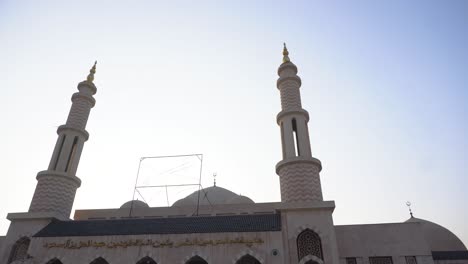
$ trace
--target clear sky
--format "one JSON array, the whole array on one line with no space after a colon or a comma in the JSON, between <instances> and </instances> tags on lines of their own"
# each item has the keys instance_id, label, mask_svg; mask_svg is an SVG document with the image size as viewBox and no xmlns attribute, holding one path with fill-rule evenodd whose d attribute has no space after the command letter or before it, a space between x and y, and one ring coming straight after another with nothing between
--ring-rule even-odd
<instances>
[{"instance_id":1,"label":"clear sky","mask_svg":"<svg viewBox=\"0 0 468 264\"><path fill-rule=\"evenodd\" d=\"M5 219L7 212L27 212L36 184L36 173L47 168L56 140L56 128L65 122L77 83L84 80L94 60L98 60L96 106L92 110L87 129L91 136L85 147L78 171L82 183L75 200L74 209L118 207L132 197L139 157L196 153L203 153L203 186L212 185L212 174L216 171L218 185L250 197L257 202L280 201L279 181L274 169L281 156L280 135L275 116L280 110L276 71L281 62L282 42L287 42L291 59L298 67L303 83L301 90L303 106L311 115L309 126L313 155L323 162L321 177L324 199L336 201L334 224L401 222L409 217L405 202L411 200L415 216L446 226L468 244L467 166L468 162L468 1L223 1L57 1L4 1L0 2L0 73L2 100L0 111L2 147L0 152L1 176L0 191L0 234L6 234L9 222Z\"/></svg>"}]
</instances>

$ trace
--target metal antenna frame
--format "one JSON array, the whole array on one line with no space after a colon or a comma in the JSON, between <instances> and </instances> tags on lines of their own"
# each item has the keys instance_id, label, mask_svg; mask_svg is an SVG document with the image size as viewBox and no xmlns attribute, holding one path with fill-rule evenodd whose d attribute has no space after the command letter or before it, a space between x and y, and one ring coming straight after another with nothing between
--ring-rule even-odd
<instances>
[{"instance_id":1,"label":"metal antenna frame","mask_svg":"<svg viewBox=\"0 0 468 264\"><path fill-rule=\"evenodd\" d=\"M166 190L166 199L169 207L168 187L191 186L199 186L198 192L198 196L196 214L198 217L199 210L200 196L201 184L202 174L203 158L203 154L185 154L181 155L173 155L159 156L141 157L139 163L135 182L133 195L132 197L129 215L131 218L133 210L133 205L135 197L137 191L145 202L147 202L142 195L138 190L138 188L151 188L164 187ZM142 162L147 159L173 158L178 157L189 157L192 156L196 156L200 161L199 180L198 184L183 184L163 185L141 186L137 186L140 171Z\"/></svg>"}]
</instances>

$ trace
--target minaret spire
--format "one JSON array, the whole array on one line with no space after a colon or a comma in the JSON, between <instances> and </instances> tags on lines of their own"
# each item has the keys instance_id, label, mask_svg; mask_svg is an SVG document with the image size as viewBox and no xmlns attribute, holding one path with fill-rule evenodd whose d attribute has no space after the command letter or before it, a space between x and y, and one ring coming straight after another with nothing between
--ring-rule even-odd
<instances>
[{"instance_id":1,"label":"minaret spire","mask_svg":"<svg viewBox=\"0 0 468 264\"><path fill-rule=\"evenodd\" d=\"M286 46L286 43L283 43L284 47L283 48L283 63L290 62L289 56L288 58L289 53Z\"/></svg>"},{"instance_id":2,"label":"minaret spire","mask_svg":"<svg viewBox=\"0 0 468 264\"><path fill-rule=\"evenodd\" d=\"M72 105L65 125L60 126L57 130L58 135L58 139L47 170L39 172L36 178L38 181L34 195L28 212L37 213L51 213L61 218L69 219L74 200L76 190L81 184L81 180L75 175L77 170L81 154L85 143L89 136L88 132L85 130L90 111L95 104L95 100L92 96L96 93L97 89L93 82L96 71L96 61L86 79L78 84L78 92L74 93L72 97Z\"/></svg>"},{"instance_id":3,"label":"minaret spire","mask_svg":"<svg viewBox=\"0 0 468 264\"><path fill-rule=\"evenodd\" d=\"M301 80L297 73L297 67L290 61L289 52L284 43L283 54L283 61L278 70L279 79L277 81L277 87L280 91L282 111L277 116L277 122L281 129L281 136L283 159L276 165L276 171L280 178L281 198L283 202L319 201L323 201L319 173L321 170L321 164L319 160L312 157L307 123L309 120L309 115L307 111L302 108L300 92Z\"/></svg>"},{"instance_id":4,"label":"minaret spire","mask_svg":"<svg viewBox=\"0 0 468 264\"><path fill-rule=\"evenodd\" d=\"M92 83L93 83L94 79L94 75L96 72L96 66L97 62L96 60L93 66L90 70L90 72L88 76L87 77L87 82Z\"/></svg>"}]
</instances>

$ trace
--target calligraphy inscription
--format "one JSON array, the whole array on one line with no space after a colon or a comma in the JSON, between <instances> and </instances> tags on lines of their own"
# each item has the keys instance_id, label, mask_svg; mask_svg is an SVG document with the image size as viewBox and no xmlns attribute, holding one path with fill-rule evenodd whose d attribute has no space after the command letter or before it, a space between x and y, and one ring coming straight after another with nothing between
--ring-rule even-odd
<instances>
[{"instance_id":1,"label":"calligraphy inscription","mask_svg":"<svg viewBox=\"0 0 468 264\"><path fill-rule=\"evenodd\" d=\"M117 248L140 247L145 246L150 246L156 248L177 248L187 246L213 246L231 244L242 244L251 247L255 244L263 244L264 242L261 238L245 239L242 236L237 238L231 239L226 238L214 240L212 239L208 240L198 239L186 239L182 241L174 242L168 239L162 241L149 239L132 239L115 242L106 242L90 240L84 241L74 241L70 239L62 243L58 243L52 242L43 244L44 247L49 249L54 248L74 249L87 248L108 248L112 249Z\"/></svg>"}]
</instances>

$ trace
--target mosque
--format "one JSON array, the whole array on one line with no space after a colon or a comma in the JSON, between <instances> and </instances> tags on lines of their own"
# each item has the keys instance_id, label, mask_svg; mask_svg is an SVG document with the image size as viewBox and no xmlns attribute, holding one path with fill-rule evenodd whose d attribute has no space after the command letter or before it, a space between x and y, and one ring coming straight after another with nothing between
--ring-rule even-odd
<instances>
[{"instance_id":1,"label":"mosque","mask_svg":"<svg viewBox=\"0 0 468 264\"><path fill-rule=\"evenodd\" d=\"M176 202L171 207L150 207L142 201L130 201L115 209L76 210L72 220L70 216L76 192L82 181L75 175L84 145L90 135L85 129L91 108L96 104L93 95L98 91L93 82L96 69L95 63L86 80L78 84L78 91L72 97L72 104L66 123L57 129L58 138L47 169L36 174L37 184L28 212L8 213L7 218L11 223L6 236L0 237L0 263L11 264L27 263L32 264L167 264L171 263L188 264L226 263L239 264L449 264L468 264L468 250L458 237L444 227L426 220L411 217L404 222L383 224L334 225L332 216L336 202L323 200L320 178L321 162L312 156L308 130L309 114L302 106L300 92L301 80L285 46L283 53L283 62L279 67L277 85L281 99L281 109L276 118L281 132L282 160L277 163L276 168L280 183L281 202L257 203L247 197L238 195L219 186L214 186L200 190ZM194 208L198 204L200 209L194 214Z\"/></svg>"}]
</instances>

